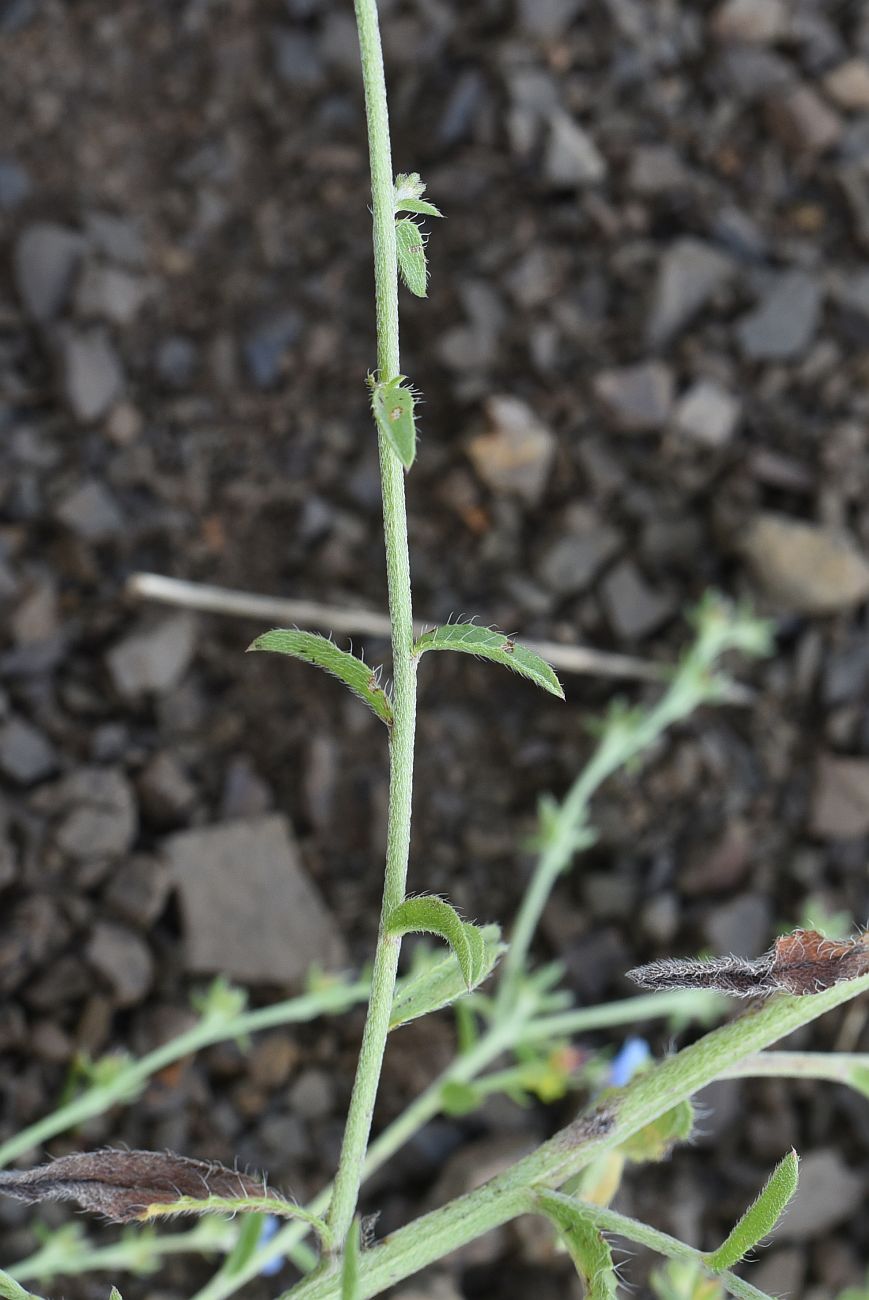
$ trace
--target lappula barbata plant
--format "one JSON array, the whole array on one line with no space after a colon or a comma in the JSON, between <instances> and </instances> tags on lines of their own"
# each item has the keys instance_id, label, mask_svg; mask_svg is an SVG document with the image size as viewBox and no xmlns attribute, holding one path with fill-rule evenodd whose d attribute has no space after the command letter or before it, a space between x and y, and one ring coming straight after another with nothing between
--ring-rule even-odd
<instances>
[{"instance_id":1,"label":"lappula barbata plant","mask_svg":"<svg viewBox=\"0 0 869 1300\"><path fill-rule=\"evenodd\" d=\"M836 1079L869 1094L869 1059L851 1054L765 1053L772 1043L869 988L869 945L864 938L834 942L810 930L783 937L756 963L669 961L635 971L637 981L658 990L604 1007L574 1008L556 966L534 968L529 953L551 889L594 838L588 810L598 787L615 771L641 759L667 730L702 705L723 700L731 685L719 667L727 652L755 655L768 650L768 627L715 597L704 601L694 616L694 637L659 701L646 710L615 704L599 727L594 755L563 798L540 802L533 873L507 943L496 924L472 925L444 898L407 890L417 671L427 651L460 651L505 666L556 697L564 694L550 666L510 636L472 623L448 624L414 637L405 506L405 477L416 455L415 391L399 368L398 275L415 295L426 296L427 272L422 220L441 216L415 172L393 178L376 0L355 0L367 113L372 185L378 367L367 379L379 448L392 640L393 687L385 689L379 672L325 638L296 630L268 631L250 647L289 655L328 670L372 709L385 728L390 754L390 795L382 909L371 976L352 982L319 977L302 997L259 1011L246 1011L243 996L219 981L199 1006L199 1022L188 1032L139 1061L120 1056L80 1065L73 1098L0 1149L0 1166L115 1104L131 1102L153 1072L208 1044L368 1003L362 1043L335 1181L305 1209L271 1191L264 1180L179 1155L116 1151L74 1154L35 1168L0 1173L0 1191L27 1202L68 1198L121 1223L145 1222L108 1246L93 1245L78 1225L47 1235L37 1252L0 1275L0 1297L32 1300L22 1284L97 1270L147 1272L175 1252L222 1253L223 1264L194 1300L221 1300L289 1258L306 1274L287 1295L297 1300L365 1300L495 1227L526 1213L545 1217L562 1242L591 1297L616 1296L612 1236L644 1244L669 1260L655 1280L659 1295L697 1300L723 1294L756 1298L762 1293L732 1271L772 1229L797 1187L796 1154L785 1153L756 1199L718 1248L705 1253L608 1208L626 1164L659 1160L693 1131L692 1095L718 1078L769 1074ZM552 1099L579 1085L593 1090L593 1101L551 1139L488 1183L408 1225L378 1244L363 1244L358 1209L362 1182L437 1114L469 1112L494 1092ZM373 1110L388 1036L406 1023L447 1006L455 1008L458 1046L454 1061L391 1125L370 1141ZM621 1057L607 1085L598 1061L579 1073L570 1039L593 1030L665 1016L676 1027L717 1014L721 1000L714 990L775 996L656 1065L635 1044ZM417 950L407 974L397 977L402 937L417 932L435 936L445 946ZM180 1214L213 1215L182 1232L156 1232L157 1218Z\"/></svg>"}]
</instances>

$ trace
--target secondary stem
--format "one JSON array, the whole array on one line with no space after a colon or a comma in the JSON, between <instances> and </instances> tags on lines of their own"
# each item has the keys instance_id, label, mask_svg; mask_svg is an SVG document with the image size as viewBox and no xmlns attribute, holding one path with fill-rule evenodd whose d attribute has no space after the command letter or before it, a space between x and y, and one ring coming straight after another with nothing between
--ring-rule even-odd
<instances>
[{"instance_id":1,"label":"secondary stem","mask_svg":"<svg viewBox=\"0 0 869 1300\"><path fill-rule=\"evenodd\" d=\"M328 1220L336 1248L341 1249L356 1209L389 1024L401 940L386 933L386 920L405 895L410 833L416 703L416 662L413 652L412 607L403 468L383 437L378 435L394 674L394 721L390 743L390 787L384 892L369 1006ZM355 0L367 119L373 207L373 228L378 369L381 382L399 375L398 291L393 178L385 81L376 0Z\"/></svg>"}]
</instances>

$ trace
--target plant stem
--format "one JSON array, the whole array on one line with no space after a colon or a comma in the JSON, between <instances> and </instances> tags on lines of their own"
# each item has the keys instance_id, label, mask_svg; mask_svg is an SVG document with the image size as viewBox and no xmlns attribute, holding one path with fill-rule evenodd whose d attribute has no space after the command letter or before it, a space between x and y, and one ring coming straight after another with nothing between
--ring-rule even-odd
<instances>
[{"instance_id":1,"label":"plant stem","mask_svg":"<svg viewBox=\"0 0 869 1300\"><path fill-rule=\"evenodd\" d=\"M869 1054L849 1053L793 1052L780 1051L759 1053L735 1063L721 1074L721 1078L743 1078L764 1077L817 1079L840 1083L854 1087L865 1094L865 1084L857 1081L861 1074L869 1080Z\"/></svg>"},{"instance_id":2,"label":"plant stem","mask_svg":"<svg viewBox=\"0 0 869 1300\"><path fill-rule=\"evenodd\" d=\"M18 1133L0 1147L0 1168L51 1138L107 1111L112 1105L131 1101L150 1077L170 1064L214 1043L243 1038L254 1031L287 1024L305 1022L324 1014L345 1011L368 996L368 981L360 980L348 985L339 984L270 1006L224 1018L204 1018L188 1030L138 1060L132 1060L122 1066L110 1081L92 1085L81 1095Z\"/></svg>"},{"instance_id":3,"label":"plant stem","mask_svg":"<svg viewBox=\"0 0 869 1300\"><path fill-rule=\"evenodd\" d=\"M360 1298L366 1300L527 1210L529 1188L561 1186L598 1156L614 1149L647 1124L716 1079L734 1062L762 1049L837 1006L869 990L869 975L835 985L819 994L801 997L783 996L717 1030L637 1078L624 1089L614 1090L537 1150L486 1184L395 1232L382 1245L366 1252L362 1262ZM293 1300L338 1300L338 1279L320 1273L301 1282L293 1293Z\"/></svg>"},{"instance_id":4,"label":"plant stem","mask_svg":"<svg viewBox=\"0 0 869 1300\"><path fill-rule=\"evenodd\" d=\"M390 787L384 891L369 1005L328 1220L336 1248L341 1250L356 1210L392 1007L401 939L387 934L387 920L394 909L404 900L410 839L416 700L416 662L413 652L413 623L403 466L380 434L379 449L394 674L394 721L390 741ZM378 371L382 383L399 374L398 289L393 178L385 81L376 0L355 0L367 119L373 207L373 229Z\"/></svg>"},{"instance_id":5,"label":"plant stem","mask_svg":"<svg viewBox=\"0 0 869 1300\"><path fill-rule=\"evenodd\" d=\"M702 1252L665 1233L655 1229L644 1223L606 1208L576 1200L570 1196L555 1192L546 1192L540 1199L542 1203L562 1203L567 1210L581 1209L582 1216L603 1232L616 1234L659 1253L665 1257L695 1263L701 1267L704 1276L719 1282L728 1292L742 1300L770 1300L767 1295L728 1270L713 1274L709 1269Z\"/></svg>"}]
</instances>

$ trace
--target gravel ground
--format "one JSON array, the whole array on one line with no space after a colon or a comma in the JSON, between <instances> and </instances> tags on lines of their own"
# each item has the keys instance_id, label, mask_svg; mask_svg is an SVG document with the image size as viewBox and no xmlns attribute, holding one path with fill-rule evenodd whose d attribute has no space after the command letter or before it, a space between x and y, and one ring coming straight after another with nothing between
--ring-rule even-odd
<instances>
[{"instance_id":1,"label":"gravel ground","mask_svg":"<svg viewBox=\"0 0 869 1300\"><path fill-rule=\"evenodd\" d=\"M366 150L351 4L337 0L7 1L0 3L0 761L0 1135L13 1133L56 1103L76 1053L153 1047L189 1022L189 993L220 966L264 1002L296 987L311 960L355 968L372 952L384 827L386 758L378 723L334 684L301 666L241 655L260 625L134 605L123 592L137 570L364 608L385 607L377 469L363 380L374 359ZM863 4L814 0L475 0L390 0L382 5L397 169L420 171L447 218L431 235L429 301L403 296L403 369L426 394L409 502L416 610L432 620L464 612L531 636L670 661L687 637L682 613L709 585L747 598L777 621L776 656L744 671L755 703L705 712L668 738L642 771L611 781L594 806L601 839L559 891L544 920L538 956L562 958L579 1002L624 996L626 968L658 955L731 950L754 956L808 912L866 921L869 832L869 16ZM564 791L590 749L584 725L614 693L609 678L569 678L566 706L463 656L437 656L423 670L411 887L446 893L469 914L510 922L530 866L522 850L540 793ZM829 1086L762 1081L716 1087L693 1148L630 1175L618 1205L705 1247L716 1241L791 1143L802 1151L805 1194L751 1274L758 1287L823 1300L866 1275L869 1117L864 1100ZM50 1144L51 1153L112 1142L251 1163L302 1199L333 1170L361 1021L354 1015L262 1039L249 1054L221 1046L160 1077L137 1104ZM522 1111L500 1101L472 1118L435 1124L365 1195L382 1233L538 1140L577 1106ZM577 1295L549 1240L522 1224L475 1245L410 1295L442 1300ZM377 1123L397 1113L446 1059L452 1036L449 1019L400 1034L388 1059ZM857 1004L800 1036L801 1045L867 1049L866 1009ZM153 1282L117 1278L125 1297L187 1297L208 1270L174 1259ZM31 1250L31 1211L0 1204L0 1263ZM103 1280L57 1283L66 1296L104 1295ZM638 1254L625 1270L641 1295L649 1261Z\"/></svg>"}]
</instances>

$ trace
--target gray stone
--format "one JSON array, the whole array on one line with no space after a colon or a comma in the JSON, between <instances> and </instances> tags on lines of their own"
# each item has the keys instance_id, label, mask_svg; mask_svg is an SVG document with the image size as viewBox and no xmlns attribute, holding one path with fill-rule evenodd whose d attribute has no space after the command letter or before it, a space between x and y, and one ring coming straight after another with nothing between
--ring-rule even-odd
<instances>
[{"instance_id":1,"label":"gray stone","mask_svg":"<svg viewBox=\"0 0 869 1300\"><path fill-rule=\"evenodd\" d=\"M769 944L772 917L769 899L762 895L753 893L744 893L726 901L710 911L705 922L705 931L710 944L716 953L734 955L747 958L757 957L766 950Z\"/></svg>"},{"instance_id":2,"label":"gray stone","mask_svg":"<svg viewBox=\"0 0 869 1300\"><path fill-rule=\"evenodd\" d=\"M649 634L670 618L675 612L676 604L670 595L657 590L649 584L632 561L623 559L601 582L601 596L609 622L618 636L624 639L639 639Z\"/></svg>"},{"instance_id":3,"label":"gray stone","mask_svg":"<svg viewBox=\"0 0 869 1300\"><path fill-rule=\"evenodd\" d=\"M542 41L555 41L561 36L584 6L584 0L518 0L518 16L520 27L530 35Z\"/></svg>"},{"instance_id":4,"label":"gray stone","mask_svg":"<svg viewBox=\"0 0 869 1300\"><path fill-rule=\"evenodd\" d=\"M133 322L148 296L149 290L147 282L141 277L119 268L88 263L80 279L75 294L75 309L80 317L97 319L125 327Z\"/></svg>"},{"instance_id":5,"label":"gray stone","mask_svg":"<svg viewBox=\"0 0 869 1300\"><path fill-rule=\"evenodd\" d=\"M259 389L273 387L283 377L290 355L290 350L299 338L302 326L302 318L295 308L274 309L261 317L248 328L242 344L242 353L249 378Z\"/></svg>"},{"instance_id":6,"label":"gray stone","mask_svg":"<svg viewBox=\"0 0 869 1300\"><path fill-rule=\"evenodd\" d=\"M47 579L37 583L24 597L16 607L11 619L11 629L15 643L19 646L35 645L53 638L58 629L58 615L57 592L53 581Z\"/></svg>"},{"instance_id":7,"label":"gray stone","mask_svg":"<svg viewBox=\"0 0 869 1300\"><path fill-rule=\"evenodd\" d=\"M801 270L792 270L783 273L773 281L756 308L740 320L736 328L737 338L744 355L751 361L784 360L801 356L813 340L817 327L822 301L821 287L815 278Z\"/></svg>"},{"instance_id":8,"label":"gray stone","mask_svg":"<svg viewBox=\"0 0 869 1300\"><path fill-rule=\"evenodd\" d=\"M53 747L43 733L22 718L13 717L0 726L0 769L6 777L22 785L29 785L51 774L57 766L57 756Z\"/></svg>"},{"instance_id":9,"label":"gray stone","mask_svg":"<svg viewBox=\"0 0 869 1300\"><path fill-rule=\"evenodd\" d=\"M556 452L556 439L551 431L523 401L512 397L499 395L489 398L485 405L489 430L471 439L468 445L468 454L480 479L496 494L517 495L529 505L537 505L543 494Z\"/></svg>"},{"instance_id":10,"label":"gray stone","mask_svg":"<svg viewBox=\"0 0 869 1300\"><path fill-rule=\"evenodd\" d=\"M799 1187L785 1214L776 1226L776 1241L801 1243L808 1239L817 1239L838 1224L852 1217L856 1208L863 1204L866 1191L865 1178L856 1170L849 1167L838 1153L832 1150L822 1149L801 1156Z\"/></svg>"},{"instance_id":11,"label":"gray stone","mask_svg":"<svg viewBox=\"0 0 869 1300\"><path fill-rule=\"evenodd\" d=\"M64 395L76 419L82 423L90 423L103 416L123 391L124 377L120 360L106 330L101 326L83 331L70 331L63 340L61 349Z\"/></svg>"},{"instance_id":12,"label":"gray stone","mask_svg":"<svg viewBox=\"0 0 869 1300\"><path fill-rule=\"evenodd\" d=\"M672 146L665 144L637 145L632 153L627 179L628 187L637 193L645 195L657 195L684 188L690 184L691 178L683 160Z\"/></svg>"},{"instance_id":13,"label":"gray stone","mask_svg":"<svg viewBox=\"0 0 869 1300\"><path fill-rule=\"evenodd\" d=\"M537 566L538 576L548 589L563 597L574 594L587 588L601 568L616 555L623 542L622 534L602 522L597 516L589 514L586 528L559 536L544 552Z\"/></svg>"},{"instance_id":14,"label":"gray stone","mask_svg":"<svg viewBox=\"0 0 869 1300\"><path fill-rule=\"evenodd\" d=\"M836 530L806 523L774 513L762 513L755 517L741 533L737 544L757 580L778 608L809 614L823 614L859 605L869 594L869 562L856 548L850 538Z\"/></svg>"},{"instance_id":15,"label":"gray stone","mask_svg":"<svg viewBox=\"0 0 869 1300\"><path fill-rule=\"evenodd\" d=\"M823 840L856 839L869 834L869 760L843 757L831 754L820 754L815 770L810 817L810 832Z\"/></svg>"},{"instance_id":16,"label":"gray stone","mask_svg":"<svg viewBox=\"0 0 869 1300\"><path fill-rule=\"evenodd\" d=\"M697 381L680 400L675 410L674 425L678 431L696 442L712 447L719 447L727 444L733 436L740 417L740 401L714 381L703 379Z\"/></svg>"},{"instance_id":17,"label":"gray stone","mask_svg":"<svg viewBox=\"0 0 869 1300\"><path fill-rule=\"evenodd\" d=\"M143 267L146 261L146 249L138 223L133 219L106 212L90 211L84 218L85 230L89 241L96 250L111 261L134 267Z\"/></svg>"},{"instance_id":18,"label":"gray stone","mask_svg":"<svg viewBox=\"0 0 869 1300\"><path fill-rule=\"evenodd\" d=\"M674 384L672 370L661 361L649 361L630 366L602 371L595 377L593 385L595 393L615 429L627 433L642 433L655 431L665 424L671 412Z\"/></svg>"},{"instance_id":19,"label":"gray stone","mask_svg":"<svg viewBox=\"0 0 869 1300\"><path fill-rule=\"evenodd\" d=\"M160 916L166 904L171 884L167 865L162 860L141 855L137 855L119 865L112 873L104 895L105 904L120 918L146 930Z\"/></svg>"},{"instance_id":20,"label":"gray stone","mask_svg":"<svg viewBox=\"0 0 869 1300\"><path fill-rule=\"evenodd\" d=\"M344 946L328 911L303 869L286 819L277 814L178 834L165 841L165 849L182 908L187 968L194 973L219 972L243 981L284 984L301 979L314 963L327 968L341 965L346 958Z\"/></svg>"},{"instance_id":21,"label":"gray stone","mask_svg":"<svg viewBox=\"0 0 869 1300\"><path fill-rule=\"evenodd\" d=\"M7 157L0 157L0 211L11 212L21 204L30 194L32 186L28 173L18 163Z\"/></svg>"},{"instance_id":22,"label":"gray stone","mask_svg":"<svg viewBox=\"0 0 869 1300\"><path fill-rule=\"evenodd\" d=\"M855 271L848 276L844 276L833 284L833 292L835 299L839 306L860 317L865 321L869 321L869 271Z\"/></svg>"},{"instance_id":23,"label":"gray stone","mask_svg":"<svg viewBox=\"0 0 869 1300\"><path fill-rule=\"evenodd\" d=\"M660 346L668 342L691 321L732 273L733 265L729 258L711 246L691 237L677 240L667 251L660 263L646 335L652 346Z\"/></svg>"},{"instance_id":24,"label":"gray stone","mask_svg":"<svg viewBox=\"0 0 869 1300\"><path fill-rule=\"evenodd\" d=\"M115 1005L123 1007L133 1006L144 999L153 981L153 962L149 948L138 935L126 928L109 922L97 922L84 951L88 962L109 984Z\"/></svg>"},{"instance_id":25,"label":"gray stone","mask_svg":"<svg viewBox=\"0 0 869 1300\"><path fill-rule=\"evenodd\" d=\"M305 1120L309 1122L322 1119L330 1115L335 1107L335 1096L331 1076L323 1070L315 1068L308 1068L301 1073L289 1090L288 1099L291 1110Z\"/></svg>"},{"instance_id":26,"label":"gray stone","mask_svg":"<svg viewBox=\"0 0 869 1300\"><path fill-rule=\"evenodd\" d=\"M59 313L67 300L75 272L84 247L84 242L80 234L68 228L53 223L39 222L27 226L16 241L13 257L13 271L17 290L29 315L41 324L49 322Z\"/></svg>"},{"instance_id":27,"label":"gray stone","mask_svg":"<svg viewBox=\"0 0 869 1300\"><path fill-rule=\"evenodd\" d=\"M195 801L196 790L174 756L169 751L162 751L154 756L147 764L138 780L138 789L143 810L151 819L165 826L177 825L190 810Z\"/></svg>"},{"instance_id":28,"label":"gray stone","mask_svg":"<svg viewBox=\"0 0 869 1300\"><path fill-rule=\"evenodd\" d=\"M184 389L193 378L199 359L198 349L192 340L183 336L171 336L160 343L155 356L155 365L159 378L170 387L177 389Z\"/></svg>"},{"instance_id":29,"label":"gray stone","mask_svg":"<svg viewBox=\"0 0 869 1300\"><path fill-rule=\"evenodd\" d=\"M115 645L107 654L107 662L115 687L124 698L134 700L147 693L161 694L170 690L180 682L194 655L196 644L196 621L190 614L180 613L153 624L149 621L142 623L138 629Z\"/></svg>"},{"instance_id":30,"label":"gray stone","mask_svg":"<svg viewBox=\"0 0 869 1300\"><path fill-rule=\"evenodd\" d=\"M843 129L842 119L809 85L801 84L781 89L772 96L767 103L766 113L769 126L785 147L795 154L813 156L825 153L839 142Z\"/></svg>"},{"instance_id":31,"label":"gray stone","mask_svg":"<svg viewBox=\"0 0 869 1300\"><path fill-rule=\"evenodd\" d=\"M839 107L853 111L869 111L869 63L864 58L854 57L839 65L827 74L824 80L824 90Z\"/></svg>"},{"instance_id":32,"label":"gray stone","mask_svg":"<svg viewBox=\"0 0 869 1300\"><path fill-rule=\"evenodd\" d=\"M550 116L548 136L544 159L544 176L550 187L558 189L578 188L603 180L608 167L590 135L566 113L556 109Z\"/></svg>"},{"instance_id":33,"label":"gray stone","mask_svg":"<svg viewBox=\"0 0 869 1300\"><path fill-rule=\"evenodd\" d=\"M711 28L717 39L738 41L747 43L768 44L776 41L786 34L790 21L788 8L783 0L725 0L717 8L711 19Z\"/></svg>"},{"instance_id":34,"label":"gray stone","mask_svg":"<svg viewBox=\"0 0 869 1300\"><path fill-rule=\"evenodd\" d=\"M63 497L56 511L57 518L79 536L88 541L96 542L117 536L124 527L123 517L113 497L99 480L88 479Z\"/></svg>"},{"instance_id":35,"label":"gray stone","mask_svg":"<svg viewBox=\"0 0 869 1300\"><path fill-rule=\"evenodd\" d=\"M119 858L129 851L137 831L137 812L132 790L120 768L83 767L64 779L52 793L58 805L69 809L56 830L55 840L58 846L67 856L79 860Z\"/></svg>"}]
</instances>

